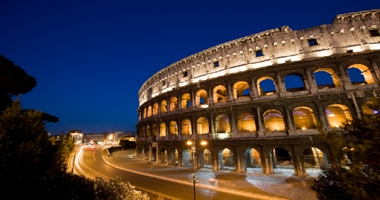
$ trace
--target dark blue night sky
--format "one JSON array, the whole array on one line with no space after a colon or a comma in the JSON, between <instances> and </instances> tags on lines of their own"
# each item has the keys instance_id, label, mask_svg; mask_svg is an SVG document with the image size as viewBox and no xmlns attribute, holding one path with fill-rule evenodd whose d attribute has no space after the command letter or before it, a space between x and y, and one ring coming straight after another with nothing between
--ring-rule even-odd
<instances>
[{"instance_id":1,"label":"dark blue night sky","mask_svg":"<svg viewBox=\"0 0 380 200\"><path fill-rule=\"evenodd\" d=\"M93 0L60 2L56 1L32 1L2 0L0 4L0 53L37 79L37 86L29 93L21 96L22 107L26 109L36 109L57 116L60 122L47 124L47 130L53 134L66 133L72 129L79 129L86 133L125 130L136 131L138 100L138 91L143 83L152 75L161 69L183 58L213 46L242 37L286 25L294 30L298 30L330 23L336 15L346 13L380 8L380 0L356 1L351 0L341 1L198 1L113 1Z\"/></svg>"}]
</instances>

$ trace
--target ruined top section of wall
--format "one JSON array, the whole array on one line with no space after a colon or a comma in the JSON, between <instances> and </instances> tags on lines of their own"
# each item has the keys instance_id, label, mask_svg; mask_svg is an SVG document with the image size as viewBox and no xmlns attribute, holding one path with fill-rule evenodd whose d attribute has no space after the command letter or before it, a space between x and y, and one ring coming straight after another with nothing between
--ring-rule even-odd
<instances>
[{"instance_id":1,"label":"ruined top section of wall","mask_svg":"<svg viewBox=\"0 0 380 200\"><path fill-rule=\"evenodd\" d=\"M371 31L379 31L380 27L380 9L375 10L364 11L339 15L335 17L332 24L324 25L296 31L291 29L287 26L269 30L234 40L218 45L182 59L161 70L156 73L143 84L139 92L139 104L141 105L150 99L175 89L234 73L241 73L247 70L255 70L261 68L266 68L287 62L301 61L307 59L324 57L339 54L344 54L348 52L359 52L380 49L380 36L374 36Z\"/></svg>"},{"instance_id":2,"label":"ruined top section of wall","mask_svg":"<svg viewBox=\"0 0 380 200\"><path fill-rule=\"evenodd\" d=\"M374 19L379 18L380 14L380 9L375 9L373 10L363 11L337 15L334 19L333 22L333 24L344 23L348 23L350 22L363 20L370 19Z\"/></svg>"}]
</instances>

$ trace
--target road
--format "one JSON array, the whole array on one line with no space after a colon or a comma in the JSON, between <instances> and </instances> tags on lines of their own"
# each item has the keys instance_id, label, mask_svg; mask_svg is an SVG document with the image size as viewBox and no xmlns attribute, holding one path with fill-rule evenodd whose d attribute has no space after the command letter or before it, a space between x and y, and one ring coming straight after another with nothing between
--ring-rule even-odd
<instances>
[{"instance_id":1,"label":"road","mask_svg":"<svg viewBox=\"0 0 380 200\"><path fill-rule=\"evenodd\" d=\"M182 184L147 176L136 174L115 168L105 163L102 157L102 148L96 148L92 149L84 149L76 156L75 167L75 173L84 175L88 177L93 178L97 176L107 178L118 176L123 181L128 181L138 189L147 193L151 199L178 199L189 200L194 199L193 194L193 187L186 184ZM233 194L226 192L215 191L210 189L200 188L198 187L196 191L196 199L206 199L227 200L234 199L251 200L255 198Z\"/></svg>"}]
</instances>

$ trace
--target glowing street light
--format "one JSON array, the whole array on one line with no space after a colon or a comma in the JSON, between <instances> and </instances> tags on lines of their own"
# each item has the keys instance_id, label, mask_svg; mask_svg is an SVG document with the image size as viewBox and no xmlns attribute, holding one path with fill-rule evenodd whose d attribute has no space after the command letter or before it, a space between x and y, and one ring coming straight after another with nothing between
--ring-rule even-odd
<instances>
[{"instance_id":1,"label":"glowing street light","mask_svg":"<svg viewBox=\"0 0 380 200\"><path fill-rule=\"evenodd\" d=\"M193 163L193 188L194 196L194 200L196 200L196 189L195 182L196 184L195 173L195 159L196 147L196 143L194 138L193 141L193 142L189 140L187 143L187 145L191 146L191 150ZM203 146L207 145L207 141L202 141L199 143Z\"/></svg>"}]
</instances>

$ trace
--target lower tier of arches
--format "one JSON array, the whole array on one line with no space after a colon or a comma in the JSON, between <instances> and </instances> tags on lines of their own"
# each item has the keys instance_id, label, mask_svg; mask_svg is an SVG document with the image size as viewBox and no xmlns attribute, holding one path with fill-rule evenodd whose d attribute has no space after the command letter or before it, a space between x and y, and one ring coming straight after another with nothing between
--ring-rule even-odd
<instances>
[{"instance_id":1,"label":"lower tier of arches","mask_svg":"<svg viewBox=\"0 0 380 200\"><path fill-rule=\"evenodd\" d=\"M298 137L290 139L289 138L236 140L220 141L204 140L194 140L192 145L187 144L188 141L166 142L151 142L153 143L138 142L136 148L136 157L154 163L186 168L192 168L194 164L196 169L218 171L233 171L239 173L250 173L273 174L296 175L301 177L308 176L317 177L324 169L340 165L341 161L335 158L328 145L317 141L313 141L308 137ZM201 142L205 142L202 146Z\"/></svg>"}]
</instances>

